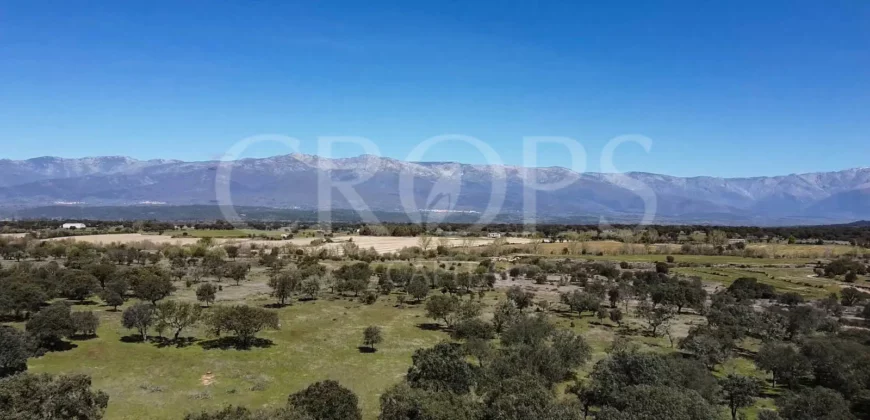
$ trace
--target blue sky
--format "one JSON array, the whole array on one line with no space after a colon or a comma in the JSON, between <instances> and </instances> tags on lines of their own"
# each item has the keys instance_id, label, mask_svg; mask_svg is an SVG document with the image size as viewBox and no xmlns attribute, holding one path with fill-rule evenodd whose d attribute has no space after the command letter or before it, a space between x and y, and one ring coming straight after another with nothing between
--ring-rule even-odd
<instances>
[{"instance_id":1,"label":"blue sky","mask_svg":"<svg viewBox=\"0 0 870 420\"><path fill-rule=\"evenodd\" d=\"M125 155L141 158L212 159L245 137L268 133L300 138L303 152L317 153L317 136L362 136L372 140L383 155L404 159L421 140L452 132L475 137L492 146L506 164L523 164L523 136L566 136L581 142L588 155L587 170L598 170L601 150L612 137L638 133L653 140L650 152L629 144L616 152L616 169L681 175L746 176L834 170L868 165L870 148L870 3L865 1L641 2L478 2L299 2L258 0L234 2L0 1L0 158L20 159L46 155L64 156ZM454 160L481 164L487 160L468 145L447 142L425 154L425 160ZM537 159L539 166L569 165L566 153L557 147L543 147ZM247 151L248 157L289 153L282 145L260 145ZM363 152L355 147L339 147L335 156L352 156Z\"/></svg>"}]
</instances>

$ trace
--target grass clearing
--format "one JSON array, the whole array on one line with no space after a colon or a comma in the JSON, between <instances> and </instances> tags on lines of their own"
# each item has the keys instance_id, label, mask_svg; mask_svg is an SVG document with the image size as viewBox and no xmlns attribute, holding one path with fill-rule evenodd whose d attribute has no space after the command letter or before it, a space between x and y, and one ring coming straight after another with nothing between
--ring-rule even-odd
<instances>
[{"instance_id":1,"label":"grass clearing","mask_svg":"<svg viewBox=\"0 0 870 420\"><path fill-rule=\"evenodd\" d=\"M572 257L641 262L663 261L667 255L673 255L680 261L697 263L728 264L802 264L815 262L821 259L829 259L852 253L863 253L863 251L852 246L840 245L766 244L747 244L747 249L758 255L763 255L764 258L721 255L702 255L682 254L681 246L676 244L627 244L617 241L605 240L571 244L571 242L539 244L538 253L544 255L562 256L566 250L570 253L572 249L576 252ZM585 248L586 255L576 255Z\"/></svg>"},{"instance_id":2,"label":"grass clearing","mask_svg":"<svg viewBox=\"0 0 870 420\"><path fill-rule=\"evenodd\" d=\"M111 396L106 419L180 419L186 412L218 408L228 404L240 404L255 408L284 405L288 395L316 381L335 379L358 394L365 418L375 418L379 408L378 397L383 391L400 380L407 370L414 350L433 345L447 337L444 332L422 330L416 326L426 320L420 307L393 308L394 298L382 300L370 306L346 300L299 302L278 310L282 330L262 332L259 336L273 342L272 347L247 350L205 350L196 343L182 348L170 347L160 348L152 343L129 343L121 340L133 332L120 327L120 312L109 312L97 305L75 307L74 310L96 310L102 320L97 338L75 342L77 348L63 352L55 352L29 362L30 372L81 373L91 375L95 388L103 390ZM363 328L376 324L382 328L385 339L375 354L359 352ZM255 296L248 304L260 306L274 302ZM203 331L186 331L183 335L205 338ZM224 283L224 290L234 287Z\"/></svg>"},{"instance_id":3,"label":"grass clearing","mask_svg":"<svg viewBox=\"0 0 870 420\"><path fill-rule=\"evenodd\" d=\"M773 286L780 292L795 292L809 298L822 298L833 292L838 292L841 288L838 283L831 279L814 277L812 269L804 268L741 268L725 267L707 268L694 267L690 268L674 268L673 272L688 276L696 276L709 283L717 283L727 287L738 278L745 277L757 278L760 282Z\"/></svg>"}]
</instances>

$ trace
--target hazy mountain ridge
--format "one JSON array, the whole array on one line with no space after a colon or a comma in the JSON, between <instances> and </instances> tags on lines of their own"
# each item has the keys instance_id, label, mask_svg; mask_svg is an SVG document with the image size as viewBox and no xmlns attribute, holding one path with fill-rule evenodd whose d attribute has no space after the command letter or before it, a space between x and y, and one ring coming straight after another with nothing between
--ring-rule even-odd
<instances>
[{"instance_id":1,"label":"hazy mountain ridge","mask_svg":"<svg viewBox=\"0 0 870 420\"><path fill-rule=\"evenodd\" d=\"M0 159L0 186L18 185L42 180L59 179L98 174L128 173L133 172L149 167L168 164L180 163L180 161L162 159L143 161L121 156L90 157L73 159L46 156L25 160L17 160Z\"/></svg>"},{"instance_id":2,"label":"hazy mountain ridge","mask_svg":"<svg viewBox=\"0 0 870 420\"><path fill-rule=\"evenodd\" d=\"M216 199L215 182L217 175L231 168L230 189L234 205L313 209L318 207L317 187L319 176L329 176L332 180L349 181L362 178L367 180L353 187L371 209L381 211L403 211L399 190L402 180L413 180L413 195L416 208L449 208L466 211L483 211L491 199L503 202L502 213L522 213L524 180L534 179L541 183L566 182L565 188L537 192L536 211L542 218L585 215L600 216L639 217L644 211L644 197L655 196L657 216L678 221L778 223L783 220L795 220L800 223L828 223L870 218L870 167L839 171L750 178L682 177L636 172L623 174L577 173L561 167L539 168L493 165L474 165L451 162L409 162L367 155L350 158L332 159L309 155L294 154L258 159L245 159L224 163L218 161L188 162L173 160L142 161L125 157L99 157L76 159L44 157L22 161L0 160L0 205L19 207L50 205L60 202L75 202L90 205L131 205L146 202L156 202L174 205L214 204ZM335 208L352 208L354 204L333 188L331 204ZM495 186L504 186L504 194L491 195ZM445 198L439 203L430 202L432 196Z\"/></svg>"}]
</instances>

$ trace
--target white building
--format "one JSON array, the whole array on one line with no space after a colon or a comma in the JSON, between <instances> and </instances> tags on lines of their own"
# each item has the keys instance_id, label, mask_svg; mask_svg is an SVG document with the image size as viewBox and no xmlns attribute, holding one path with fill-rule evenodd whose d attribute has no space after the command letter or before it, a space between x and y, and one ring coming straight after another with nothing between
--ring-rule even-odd
<instances>
[{"instance_id":1,"label":"white building","mask_svg":"<svg viewBox=\"0 0 870 420\"><path fill-rule=\"evenodd\" d=\"M82 223L64 223L62 226L63 229L85 229L86 225Z\"/></svg>"},{"instance_id":2,"label":"white building","mask_svg":"<svg viewBox=\"0 0 870 420\"><path fill-rule=\"evenodd\" d=\"M496 232L490 232L489 234L488 232L488 237L491 238L498 238L502 237L502 233Z\"/></svg>"}]
</instances>

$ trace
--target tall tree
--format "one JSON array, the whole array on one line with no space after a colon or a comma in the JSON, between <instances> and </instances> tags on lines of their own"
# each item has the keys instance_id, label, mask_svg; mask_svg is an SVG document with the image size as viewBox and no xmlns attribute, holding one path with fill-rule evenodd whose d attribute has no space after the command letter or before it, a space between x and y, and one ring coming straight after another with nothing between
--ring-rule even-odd
<instances>
[{"instance_id":1,"label":"tall tree","mask_svg":"<svg viewBox=\"0 0 870 420\"><path fill-rule=\"evenodd\" d=\"M189 302L183 302L172 300L161 302L156 306L156 321L158 329L169 328L173 330L174 334L173 338L177 341L181 332L185 329L193 326L199 322L202 312L202 308L197 304Z\"/></svg>"},{"instance_id":2,"label":"tall tree","mask_svg":"<svg viewBox=\"0 0 870 420\"><path fill-rule=\"evenodd\" d=\"M27 360L30 355L29 348L25 334L13 327L4 326L0 325L0 378L27 370Z\"/></svg>"},{"instance_id":3,"label":"tall tree","mask_svg":"<svg viewBox=\"0 0 870 420\"><path fill-rule=\"evenodd\" d=\"M132 288L138 298L151 302L153 306L159 301L169 296L175 289L168 274L160 270L139 269L135 273Z\"/></svg>"},{"instance_id":4,"label":"tall tree","mask_svg":"<svg viewBox=\"0 0 870 420\"><path fill-rule=\"evenodd\" d=\"M809 360L796 349L795 346L787 343L765 342L756 354L755 362L758 368L772 374L774 387L779 383L781 383L792 389L796 388L802 380L812 376L812 366Z\"/></svg>"},{"instance_id":5,"label":"tall tree","mask_svg":"<svg viewBox=\"0 0 870 420\"><path fill-rule=\"evenodd\" d=\"M89 297L97 288L99 284L96 277L86 271L78 270L65 270L61 277L61 287L64 297L75 300L83 301Z\"/></svg>"},{"instance_id":6,"label":"tall tree","mask_svg":"<svg viewBox=\"0 0 870 420\"><path fill-rule=\"evenodd\" d=\"M50 349L56 348L61 342L63 338L73 335L75 331L75 327L72 320L70 308L67 304L61 302L57 302L43 309L31 318L27 323L25 328L28 334L38 341L36 342L43 347Z\"/></svg>"},{"instance_id":7,"label":"tall tree","mask_svg":"<svg viewBox=\"0 0 870 420\"><path fill-rule=\"evenodd\" d=\"M760 384L753 378L737 375L730 374L719 381L722 399L725 405L731 410L732 420L737 420L738 416L738 410L752 405L761 390Z\"/></svg>"},{"instance_id":8,"label":"tall tree","mask_svg":"<svg viewBox=\"0 0 870 420\"><path fill-rule=\"evenodd\" d=\"M137 330L143 341L147 341L147 333L149 328L154 325L155 317L155 306L139 302L124 310L122 314L122 324L125 328Z\"/></svg>"},{"instance_id":9,"label":"tall tree","mask_svg":"<svg viewBox=\"0 0 870 420\"><path fill-rule=\"evenodd\" d=\"M524 290L518 286L512 286L507 290L506 295L509 300L513 301L517 308L521 311L528 307L532 305L534 300L534 293L530 292Z\"/></svg>"},{"instance_id":10,"label":"tall tree","mask_svg":"<svg viewBox=\"0 0 870 420\"><path fill-rule=\"evenodd\" d=\"M279 329L279 320L276 312L260 308L257 308L245 305L225 306L227 307L216 306L212 311L206 321L211 330L217 334L223 331L228 331L233 333L238 340L240 346L244 348L251 345L257 333L265 329Z\"/></svg>"},{"instance_id":11,"label":"tall tree","mask_svg":"<svg viewBox=\"0 0 870 420\"><path fill-rule=\"evenodd\" d=\"M211 283L203 283L197 288L196 292L197 300L204 303L208 306L214 302L216 298L217 287Z\"/></svg>"},{"instance_id":12,"label":"tall tree","mask_svg":"<svg viewBox=\"0 0 870 420\"><path fill-rule=\"evenodd\" d=\"M841 394L828 388L818 387L805 389L797 393L788 394L776 402L782 419L791 420L852 420L856 418L850 413L848 404Z\"/></svg>"},{"instance_id":13,"label":"tall tree","mask_svg":"<svg viewBox=\"0 0 870 420\"><path fill-rule=\"evenodd\" d=\"M592 294L580 291L581 290L575 290L568 293L563 293L561 296L561 301L573 311L578 313L578 316L582 317L583 312L591 312L594 314L600 306L600 299Z\"/></svg>"},{"instance_id":14,"label":"tall tree","mask_svg":"<svg viewBox=\"0 0 870 420\"><path fill-rule=\"evenodd\" d=\"M292 271L279 273L271 277L268 282L268 286L272 289L272 296L276 298L279 304L283 306L286 302L299 287L300 285L300 274L297 269Z\"/></svg>"},{"instance_id":15,"label":"tall tree","mask_svg":"<svg viewBox=\"0 0 870 420\"><path fill-rule=\"evenodd\" d=\"M381 332L381 328L377 326L369 326L364 330L363 337L363 344L375 351L375 346L383 341L382 333Z\"/></svg>"},{"instance_id":16,"label":"tall tree","mask_svg":"<svg viewBox=\"0 0 870 420\"><path fill-rule=\"evenodd\" d=\"M237 286L239 285L242 280L245 280L250 270L250 266L246 263L237 262L233 262L225 265L224 272L227 277L235 281Z\"/></svg>"},{"instance_id":17,"label":"tall tree","mask_svg":"<svg viewBox=\"0 0 870 420\"><path fill-rule=\"evenodd\" d=\"M450 317L458 308L459 302L455 297L444 295L437 295L429 298L426 303L426 313L428 317L437 320L443 320L448 326L450 323Z\"/></svg>"},{"instance_id":18,"label":"tall tree","mask_svg":"<svg viewBox=\"0 0 870 420\"><path fill-rule=\"evenodd\" d=\"M418 302L425 298L429 291L429 287L425 279L421 277L414 277L410 281L406 287L407 292Z\"/></svg>"},{"instance_id":19,"label":"tall tree","mask_svg":"<svg viewBox=\"0 0 870 420\"><path fill-rule=\"evenodd\" d=\"M82 312L72 312L71 317L74 328L77 333L80 333L85 336L95 336L99 325L99 318L91 311L84 311Z\"/></svg>"},{"instance_id":20,"label":"tall tree","mask_svg":"<svg viewBox=\"0 0 870 420\"><path fill-rule=\"evenodd\" d=\"M416 350L412 357L412 365L407 372L407 381L411 387L426 389L432 391L448 391L458 394L467 394L474 382L474 373L471 365L466 361L465 356L459 346L448 343L440 343L431 348Z\"/></svg>"}]
</instances>

